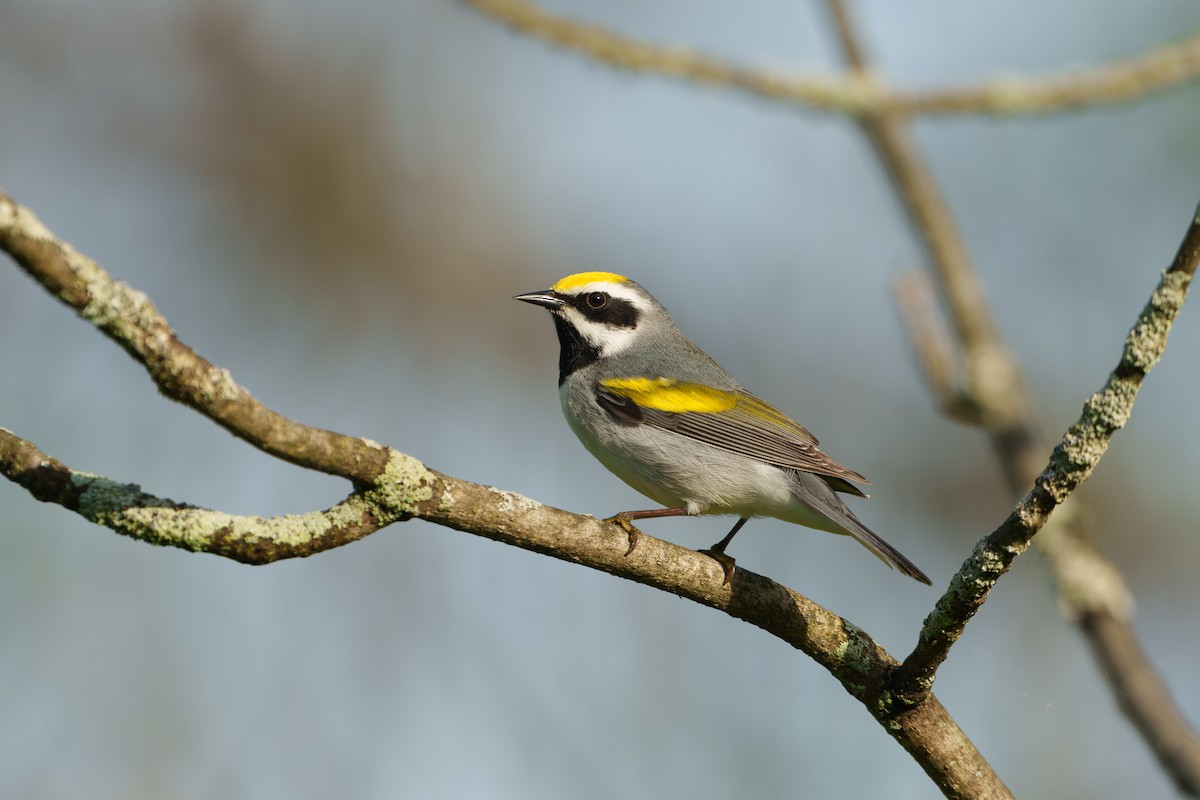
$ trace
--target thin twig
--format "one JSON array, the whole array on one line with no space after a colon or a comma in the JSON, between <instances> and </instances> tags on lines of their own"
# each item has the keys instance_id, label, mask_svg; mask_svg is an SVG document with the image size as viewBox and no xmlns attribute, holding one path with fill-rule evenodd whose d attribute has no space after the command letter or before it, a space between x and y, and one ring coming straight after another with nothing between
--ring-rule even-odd
<instances>
[{"instance_id":1,"label":"thin twig","mask_svg":"<svg viewBox=\"0 0 1200 800\"><path fill-rule=\"evenodd\" d=\"M529 0L462 0L465 4L522 33L620 69L681 79L696 83L724 87L820 111L858 116L882 111L910 115L938 115L961 114L1011 116L1048 114L1106 104L1126 103L1188 83L1200 76L1200 34L1166 44L1143 54L1096 67L1035 78L1011 77L978 84L927 90L893 90L874 80L864 80L861 75L827 76L741 65L685 47L661 45L620 34L602 26L577 21L548 12Z\"/></svg>"},{"instance_id":2,"label":"thin twig","mask_svg":"<svg viewBox=\"0 0 1200 800\"><path fill-rule=\"evenodd\" d=\"M1197 777L1200 773L1200 764L1197 760L1196 734L1175 704L1153 665L1148 662L1132 628L1120 618L1108 613L1095 612L1083 615L1078 623L1086 632L1096 658L1114 689L1114 694L1123 712L1133 720L1144 737L1152 742L1153 751L1180 790L1192 795L1197 795Z\"/></svg>"},{"instance_id":3,"label":"thin twig","mask_svg":"<svg viewBox=\"0 0 1200 800\"><path fill-rule=\"evenodd\" d=\"M979 414L966 392L960 390L958 378L961 372L961 356L943 321L928 272L923 270L909 270L897 277L894 286L897 303L909 342L927 385L937 401L943 414L963 422L978 423Z\"/></svg>"}]
</instances>

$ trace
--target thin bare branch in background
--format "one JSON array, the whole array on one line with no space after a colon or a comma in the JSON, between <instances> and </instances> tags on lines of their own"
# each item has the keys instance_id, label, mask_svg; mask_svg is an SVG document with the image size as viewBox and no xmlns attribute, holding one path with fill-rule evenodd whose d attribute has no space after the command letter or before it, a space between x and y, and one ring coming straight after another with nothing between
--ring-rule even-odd
<instances>
[{"instance_id":1,"label":"thin bare branch in background","mask_svg":"<svg viewBox=\"0 0 1200 800\"><path fill-rule=\"evenodd\" d=\"M978 411L971 405L966 395L958 390L958 378L961 372L961 354L943 321L932 282L926 271L913 270L900 274L895 283L895 291L900 312L910 344L918 356L917 361L927 385L938 401L942 412L948 416L966 422L974 422L978 417Z\"/></svg>"},{"instance_id":2,"label":"thin bare branch in background","mask_svg":"<svg viewBox=\"0 0 1200 800\"><path fill-rule=\"evenodd\" d=\"M1183 85L1200 76L1200 34L1107 65L1033 78L1005 78L979 84L926 90L890 89L877 80L865 80L859 75L827 76L738 64L685 47L651 43L595 25L552 14L529 0L460 0L467 5L524 34L626 71L684 79L699 84L736 89L774 100L826 112L857 116L883 111L913 115L966 114L1004 116L1038 115L1108 104L1127 103Z\"/></svg>"}]
</instances>

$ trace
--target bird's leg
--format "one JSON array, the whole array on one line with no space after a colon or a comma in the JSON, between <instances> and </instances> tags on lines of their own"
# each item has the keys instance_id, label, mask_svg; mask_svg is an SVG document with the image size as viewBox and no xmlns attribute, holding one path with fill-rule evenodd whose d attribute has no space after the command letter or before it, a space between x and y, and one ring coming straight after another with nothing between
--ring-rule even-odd
<instances>
[{"instance_id":1,"label":"bird's leg","mask_svg":"<svg viewBox=\"0 0 1200 800\"><path fill-rule=\"evenodd\" d=\"M665 508L641 511L624 511L603 520L617 525L625 531L628 537L628 548L625 554L627 556L633 552L639 542L640 532L635 526L631 524L631 520L639 519L686 515L688 511L684 508Z\"/></svg>"},{"instance_id":2,"label":"bird's leg","mask_svg":"<svg viewBox=\"0 0 1200 800\"><path fill-rule=\"evenodd\" d=\"M741 517L726 536L721 540L709 548L698 551L711 557L720 564L724 572L723 586L729 584L735 569L735 559L725 553L725 549L744 524L748 521L748 517Z\"/></svg>"}]
</instances>

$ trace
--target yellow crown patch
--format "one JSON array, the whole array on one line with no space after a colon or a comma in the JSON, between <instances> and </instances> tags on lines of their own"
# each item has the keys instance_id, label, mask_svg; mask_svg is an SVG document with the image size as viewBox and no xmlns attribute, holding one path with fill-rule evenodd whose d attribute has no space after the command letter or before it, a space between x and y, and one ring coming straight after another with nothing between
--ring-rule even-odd
<instances>
[{"instance_id":1,"label":"yellow crown patch","mask_svg":"<svg viewBox=\"0 0 1200 800\"><path fill-rule=\"evenodd\" d=\"M628 278L617 274L606 272L583 272L564 277L551 287L554 292L567 292L590 283L599 282L606 282L618 284L628 282Z\"/></svg>"}]
</instances>

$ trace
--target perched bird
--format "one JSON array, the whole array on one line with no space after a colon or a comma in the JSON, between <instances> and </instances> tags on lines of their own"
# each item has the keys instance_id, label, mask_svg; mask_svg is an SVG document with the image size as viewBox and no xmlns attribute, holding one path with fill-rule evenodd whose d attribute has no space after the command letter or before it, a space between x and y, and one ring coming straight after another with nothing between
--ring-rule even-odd
<instances>
[{"instance_id":1,"label":"perched bird","mask_svg":"<svg viewBox=\"0 0 1200 800\"><path fill-rule=\"evenodd\" d=\"M659 509L621 512L607 519L627 531L630 554L636 547L639 533L632 520L670 516L708 514L736 515L740 518L726 536L704 552L721 564L726 585L733 575L735 562L724 550L749 517L769 516L827 532L852 536L885 563L928 585L931 580L903 555L858 521L836 492L867 496L851 482L869 483L863 476L838 464L819 450L817 438L782 412L746 391L715 361L682 335L665 308L635 281L609 272L587 272L564 277L548 289L514 297L550 310L560 344L558 384L562 406L568 424L589 452L630 486L665 507Z\"/></svg>"}]
</instances>

